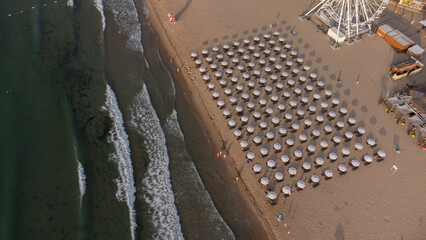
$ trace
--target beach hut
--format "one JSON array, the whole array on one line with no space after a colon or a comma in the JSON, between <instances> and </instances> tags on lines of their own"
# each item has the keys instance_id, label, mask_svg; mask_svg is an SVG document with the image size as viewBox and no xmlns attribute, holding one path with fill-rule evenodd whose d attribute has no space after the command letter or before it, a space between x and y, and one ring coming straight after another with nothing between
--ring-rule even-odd
<instances>
[{"instance_id":1,"label":"beach hut","mask_svg":"<svg viewBox=\"0 0 426 240\"><path fill-rule=\"evenodd\" d=\"M257 145L259 145L261 142L261 138L259 136L255 136L253 139L253 142Z\"/></svg>"},{"instance_id":2,"label":"beach hut","mask_svg":"<svg viewBox=\"0 0 426 240\"><path fill-rule=\"evenodd\" d=\"M301 141L301 142L305 142L307 140L307 136L305 134L301 134L300 133L299 138Z\"/></svg>"},{"instance_id":3,"label":"beach hut","mask_svg":"<svg viewBox=\"0 0 426 240\"><path fill-rule=\"evenodd\" d=\"M326 169L324 172L324 175L328 178L332 178L333 177L333 173L330 169Z\"/></svg>"},{"instance_id":4,"label":"beach hut","mask_svg":"<svg viewBox=\"0 0 426 240\"><path fill-rule=\"evenodd\" d=\"M263 177L260 179L260 183L264 186L268 185L269 183L269 179L265 177Z\"/></svg>"},{"instance_id":5,"label":"beach hut","mask_svg":"<svg viewBox=\"0 0 426 240\"><path fill-rule=\"evenodd\" d=\"M351 165L355 168L359 167L360 163L358 160L354 159L351 160Z\"/></svg>"},{"instance_id":6,"label":"beach hut","mask_svg":"<svg viewBox=\"0 0 426 240\"><path fill-rule=\"evenodd\" d=\"M309 106L308 108L311 113L315 113L316 111L316 107L313 105Z\"/></svg>"},{"instance_id":7,"label":"beach hut","mask_svg":"<svg viewBox=\"0 0 426 240\"><path fill-rule=\"evenodd\" d=\"M219 92L215 91L216 92L213 92L212 96L215 101L219 96L220 95Z\"/></svg>"},{"instance_id":8,"label":"beach hut","mask_svg":"<svg viewBox=\"0 0 426 240\"><path fill-rule=\"evenodd\" d=\"M293 130L298 130L300 126L299 125L298 123L292 123L291 127L292 127Z\"/></svg>"},{"instance_id":9,"label":"beach hut","mask_svg":"<svg viewBox=\"0 0 426 240\"><path fill-rule=\"evenodd\" d=\"M270 132L268 132L265 134L267 139L269 140L273 140L274 138L274 133Z\"/></svg>"},{"instance_id":10,"label":"beach hut","mask_svg":"<svg viewBox=\"0 0 426 240\"><path fill-rule=\"evenodd\" d=\"M382 150L378 150L377 153L378 156L382 158L386 157L386 152Z\"/></svg>"},{"instance_id":11,"label":"beach hut","mask_svg":"<svg viewBox=\"0 0 426 240\"><path fill-rule=\"evenodd\" d=\"M360 143L355 143L355 149L358 150L362 150L363 149L363 145Z\"/></svg>"},{"instance_id":12,"label":"beach hut","mask_svg":"<svg viewBox=\"0 0 426 240\"><path fill-rule=\"evenodd\" d=\"M319 166L322 166L324 163L324 159L320 157L318 157L315 159L315 163Z\"/></svg>"},{"instance_id":13,"label":"beach hut","mask_svg":"<svg viewBox=\"0 0 426 240\"><path fill-rule=\"evenodd\" d=\"M270 191L269 193L268 191L267 197L271 200L275 200L277 197L276 193L272 191Z\"/></svg>"},{"instance_id":14,"label":"beach hut","mask_svg":"<svg viewBox=\"0 0 426 240\"><path fill-rule=\"evenodd\" d=\"M289 146L293 146L294 144L294 140L290 138L289 137L286 141L286 144Z\"/></svg>"},{"instance_id":15,"label":"beach hut","mask_svg":"<svg viewBox=\"0 0 426 240\"><path fill-rule=\"evenodd\" d=\"M280 158L283 163L288 163L290 161L289 156L285 155L282 155L281 158Z\"/></svg>"},{"instance_id":16,"label":"beach hut","mask_svg":"<svg viewBox=\"0 0 426 240\"><path fill-rule=\"evenodd\" d=\"M324 140L320 142L321 147L323 148L327 148L328 146L328 142Z\"/></svg>"},{"instance_id":17,"label":"beach hut","mask_svg":"<svg viewBox=\"0 0 426 240\"><path fill-rule=\"evenodd\" d=\"M302 190L305 188L305 182L301 180L299 180L299 182L298 180L296 184L299 189Z\"/></svg>"},{"instance_id":18,"label":"beach hut","mask_svg":"<svg viewBox=\"0 0 426 240\"><path fill-rule=\"evenodd\" d=\"M283 136L287 134L287 129L283 127L279 129L279 134L281 134Z\"/></svg>"},{"instance_id":19,"label":"beach hut","mask_svg":"<svg viewBox=\"0 0 426 240\"><path fill-rule=\"evenodd\" d=\"M254 133L255 129L253 126L248 126L246 130L249 134L250 134Z\"/></svg>"},{"instance_id":20,"label":"beach hut","mask_svg":"<svg viewBox=\"0 0 426 240\"><path fill-rule=\"evenodd\" d=\"M371 163L373 158L371 157L373 156L371 156L367 154L368 155L364 155L363 157L364 161L368 162L366 163Z\"/></svg>"},{"instance_id":21,"label":"beach hut","mask_svg":"<svg viewBox=\"0 0 426 240\"><path fill-rule=\"evenodd\" d=\"M339 164L338 166L338 170L342 173L346 173L347 172L347 168L345 164Z\"/></svg>"},{"instance_id":22,"label":"beach hut","mask_svg":"<svg viewBox=\"0 0 426 240\"><path fill-rule=\"evenodd\" d=\"M347 148L342 148L342 150L341 150L344 156L348 156L350 154L350 150Z\"/></svg>"},{"instance_id":23,"label":"beach hut","mask_svg":"<svg viewBox=\"0 0 426 240\"><path fill-rule=\"evenodd\" d=\"M348 117L348 122L351 126L352 125L356 124L356 119L354 117L350 117L349 119Z\"/></svg>"},{"instance_id":24,"label":"beach hut","mask_svg":"<svg viewBox=\"0 0 426 240\"><path fill-rule=\"evenodd\" d=\"M317 115L316 117L316 121L320 123L322 123L324 121L324 117L321 115Z\"/></svg>"},{"instance_id":25,"label":"beach hut","mask_svg":"<svg viewBox=\"0 0 426 240\"><path fill-rule=\"evenodd\" d=\"M279 111L284 111L285 109L285 105L283 104L279 104L277 107Z\"/></svg>"},{"instance_id":26,"label":"beach hut","mask_svg":"<svg viewBox=\"0 0 426 240\"><path fill-rule=\"evenodd\" d=\"M277 117L273 117L271 121L272 121L273 124L277 126L280 122L280 119Z\"/></svg>"},{"instance_id":27,"label":"beach hut","mask_svg":"<svg viewBox=\"0 0 426 240\"><path fill-rule=\"evenodd\" d=\"M253 160L255 156L253 152L249 152L246 154L246 158L250 160Z\"/></svg>"},{"instance_id":28,"label":"beach hut","mask_svg":"<svg viewBox=\"0 0 426 240\"><path fill-rule=\"evenodd\" d=\"M315 100L319 100L321 96L320 95L319 93L314 93L313 98Z\"/></svg>"},{"instance_id":29,"label":"beach hut","mask_svg":"<svg viewBox=\"0 0 426 240\"><path fill-rule=\"evenodd\" d=\"M319 176L314 174L315 175L310 176L312 177L310 178L313 183L319 183L320 179Z\"/></svg>"},{"instance_id":30,"label":"beach hut","mask_svg":"<svg viewBox=\"0 0 426 240\"><path fill-rule=\"evenodd\" d=\"M270 158L267 162L267 166L270 168L274 168L276 165L275 161L271 159Z\"/></svg>"},{"instance_id":31,"label":"beach hut","mask_svg":"<svg viewBox=\"0 0 426 240\"><path fill-rule=\"evenodd\" d=\"M208 86L208 88L210 91L214 89L215 87L214 83L209 83Z\"/></svg>"},{"instance_id":32,"label":"beach hut","mask_svg":"<svg viewBox=\"0 0 426 240\"><path fill-rule=\"evenodd\" d=\"M293 167L289 167L291 168L288 168L288 171L290 175L295 176L297 173L297 169Z\"/></svg>"},{"instance_id":33,"label":"beach hut","mask_svg":"<svg viewBox=\"0 0 426 240\"><path fill-rule=\"evenodd\" d=\"M316 129L312 130L312 135L315 137L319 137L320 135L320 131Z\"/></svg>"},{"instance_id":34,"label":"beach hut","mask_svg":"<svg viewBox=\"0 0 426 240\"><path fill-rule=\"evenodd\" d=\"M289 91L284 91L282 95L284 96L282 97L289 98L291 94Z\"/></svg>"},{"instance_id":35,"label":"beach hut","mask_svg":"<svg viewBox=\"0 0 426 240\"><path fill-rule=\"evenodd\" d=\"M332 140L333 140L334 143L339 144L341 142L341 138L338 136L333 136Z\"/></svg>"},{"instance_id":36,"label":"beach hut","mask_svg":"<svg viewBox=\"0 0 426 240\"><path fill-rule=\"evenodd\" d=\"M307 148L308 152L312 153L315 152L316 148L315 145L308 145Z\"/></svg>"},{"instance_id":37,"label":"beach hut","mask_svg":"<svg viewBox=\"0 0 426 240\"><path fill-rule=\"evenodd\" d=\"M263 121L259 123L260 128L262 129L266 129L267 127L267 123L264 121Z\"/></svg>"},{"instance_id":38,"label":"beach hut","mask_svg":"<svg viewBox=\"0 0 426 240\"><path fill-rule=\"evenodd\" d=\"M336 125L338 128L343 128L344 126L344 122L342 121L338 121L337 120Z\"/></svg>"},{"instance_id":39,"label":"beach hut","mask_svg":"<svg viewBox=\"0 0 426 240\"><path fill-rule=\"evenodd\" d=\"M264 147L259 150L260 153L263 157L268 155L268 151L269 152L267 148Z\"/></svg>"},{"instance_id":40,"label":"beach hut","mask_svg":"<svg viewBox=\"0 0 426 240\"><path fill-rule=\"evenodd\" d=\"M345 137L349 140L353 138L353 133L349 131L348 131L346 132L345 133Z\"/></svg>"},{"instance_id":41,"label":"beach hut","mask_svg":"<svg viewBox=\"0 0 426 240\"><path fill-rule=\"evenodd\" d=\"M237 99L236 97L232 97L231 96L230 101L232 105L236 104L238 100Z\"/></svg>"},{"instance_id":42,"label":"beach hut","mask_svg":"<svg viewBox=\"0 0 426 240\"><path fill-rule=\"evenodd\" d=\"M254 164L253 167L253 171L256 173L260 173L262 168L261 169L261 165L257 164Z\"/></svg>"},{"instance_id":43,"label":"beach hut","mask_svg":"<svg viewBox=\"0 0 426 240\"><path fill-rule=\"evenodd\" d=\"M304 123L306 127L310 127L312 124L312 120L308 119L306 119L305 118Z\"/></svg>"},{"instance_id":44,"label":"beach hut","mask_svg":"<svg viewBox=\"0 0 426 240\"><path fill-rule=\"evenodd\" d=\"M365 129L362 127L358 127L357 130L358 134L362 135L363 134L365 133Z\"/></svg>"},{"instance_id":45,"label":"beach hut","mask_svg":"<svg viewBox=\"0 0 426 240\"><path fill-rule=\"evenodd\" d=\"M226 109L223 111L223 115L226 117L229 117L231 113L230 110Z\"/></svg>"},{"instance_id":46,"label":"beach hut","mask_svg":"<svg viewBox=\"0 0 426 240\"><path fill-rule=\"evenodd\" d=\"M284 177L283 173L279 172L276 172L274 176L277 181L281 181L285 178Z\"/></svg>"},{"instance_id":47,"label":"beach hut","mask_svg":"<svg viewBox=\"0 0 426 240\"><path fill-rule=\"evenodd\" d=\"M301 158L303 156L303 152L299 150L295 150L294 152L294 156L297 158Z\"/></svg>"},{"instance_id":48,"label":"beach hut","mask_svg":"<svg viewBox=\"0 0 426 240\"><path fill-rule=\"evenodd\" d=\"M331 133L333 129L332 128L330 125L325 125L324 127L324 131L327 133Z\"/></svg>"},{"instance_id":49,"label":"beach hut","mask_svg":"<svg viewBox=\"0 0 426 240\"><path fill-rule=\"evenodd\" d=\"M337 160L337 154L333 152L332 152L328 154L330 155L329 156L330 160Z\"/></svg>"},{"instance_id":50,"label":"beach hut","mask_svg":"<svg viewBox=\"0 0 426 240\"><path fill-rule=\"evenodd\" d=\"M368 139L367 140L367 144L371 146L375 146L376 145L376 141L374 139L370 138Z\"/></svg>"},{"instance_id":51,"label":"beach hut","mask_svg":"<svg viewBox=\"0 0 426 240\"><path fill-rule=\"evenodd\" d=\"M279 143L274 143L273 147L275 150L276 151L280 151L282 149L282 145Z\"/></svg>"},{"instance_id":52,"label":"beach hut","mask_svg":"<svg viewBox=\"0 0 426 240\"><path fill-rule=\"evenodd\" d=\"M260 119L261 117L261 113L257 112L255 112L254 111L253 116L255 119Z\"/></svg>"},{"instance_id":53,"label":"beach hut","mask_svg":"<svg viewBox=\"0 0 426 240\"><path fill-rule=\"evenodd\" d=\"M311 164L309 162L305 162L302 164L302 168L307 171L311 170Z\"/></svg>"},{"instance_id":54,"label":"beach hut","mask_svg":"<svg viewBox=\"0 0 426 240\"><path fill-rule=\"evenodd\" d=\"M286 195L291 195L291 188L290 187L286 185L287 186L283 186L282 188L282 192Z\"/></svg>"}]
</instances>

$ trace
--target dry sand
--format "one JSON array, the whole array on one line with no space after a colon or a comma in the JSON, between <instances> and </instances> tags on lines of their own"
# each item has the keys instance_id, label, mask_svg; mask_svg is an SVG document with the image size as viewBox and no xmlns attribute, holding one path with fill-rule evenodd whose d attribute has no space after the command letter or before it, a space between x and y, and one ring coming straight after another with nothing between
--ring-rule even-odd
<instances>
[{"instance_id":1,"label":"dry sand","mask_svg":"<svg viewBox=\"0 0 426 240\"><path fill-rule=\"evenodd\" d=\"M344 45L340 50L334 51L327 40L307 22L298 20L297 16L308 9L308 1L273 1L236 0L230 1L148 0L151 21L159 37L161 43L168 53L170 58L186 77L189 96L193 101L214 143L220 146L223 139L230 138L233 143L230 150L234 168L240 171L242 181L238 181L242 189L247 188L246 199L255 199L250 201L274 239L426 239L426 227L422 220L426 215L426 177L424 173L426 169L425 153L415 146L414 139L408 136L404 127L396 125L393 120L394 116L386 114L383 108L377 104L379 97L397 85L387 74L391 64L396 58L400 58L389 45L377 36L370 37L364 36L363 40L350 46ZM290 184L300 179L306 179L313 173L321 174L321 170L330 167L336 174L331 180L325 180L322 176L320 185L314 189L308 182L306 189L296 192L291 197L284 197L280 191L277 204L273 206L267 203L264 190L258 182L260 175L255 175L251 169L252 163L248 164L238 143L222 114L222 110L217 107L190 56L191 51L201 53L201 50L274 31L279 29L311 66L325 82L327 88L331 89L342 105L347 105L349 112L357 118L358 124L364 125L367 132L362 141L368 136L375 138L379 147L373 149L365 147L365 151L372 153L380 147L389 154L383 162L374 161L368 166L362 165L355 171L349 168L347 174L339 176L336 169L337 164L353 158L360 158L360 153L353 153L349 159L340 159L332 164L328 159L324 167L290 178L283 164L278 160L278 169L272 171L282 170L285 176L284 183L276 183L274 179L271 185L278 194L282 185ZM258 148L251 146L250 150L254 152L263 168L261 176L265 174L265 159L259 158ZM175 24L169 23L167 15L170 11L176 15L178 22ZM276 217L281 212L285 218L284 222L277 222ZM298 35L292 36L289 31L295 26ZM426 79L423 70L415 79ZM394 152L396 143L401 149L400 155ZM343 84L338 85L336 79L339 74ZM394 174L391 169L394 164L398 169ZM189 72L184 71L184 65L190 68ZM299 164L293 160L291 164Z\"/></svg>"}]
</instances>

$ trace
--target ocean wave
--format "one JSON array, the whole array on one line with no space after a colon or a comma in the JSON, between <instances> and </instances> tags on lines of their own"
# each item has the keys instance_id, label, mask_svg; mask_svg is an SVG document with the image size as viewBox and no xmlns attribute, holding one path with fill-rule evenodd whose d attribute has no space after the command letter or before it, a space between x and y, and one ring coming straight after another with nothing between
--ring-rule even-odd
<instances>
[{"instance_id":1,"label":"ocean wave","mask_svg":"<svg viewBox=\"0 0 426 240\"><path fill-rule=\"evenodd\" d=\"M84 169L80 161L77 160L78 168L77 166L78 176L79 183L80 195L80 207L82 203L82 199L85 193L86 187L86 177L84 173Z\"/></svg>"},{"instance_id":2,"label":"ocean wave","mask_svg":"<svg viewBox=\"0 0 426 240\"><path fill-rule=\"evenodd\" d=\"M113 122L112 128L109 132L109 142L113 143L116 151L110 155L109 159L117 163L120 176L115 180L118 188L116 194L117 200L124 201L127 203L129 209L130 225L132 239L135 239L135 230L137 226L136 221L136 213L134 208L135 196L135 192L136 192L133 175L133 169L128 138L127 134L125 131L123 123L123 118L118 106L117 100L113 91L109 85L107 85L106 98L106 108L108 109L109 115Z\"/></svg>"},{"instance_id":3,"label":"ocean wave","mask_svg":"<svg viewBox=\"0 0 426 240\"><path fill-rule=\"evenodd\" d=\"M72 0L68 0L67 3L68 6L73 7L74 5L74 1Z\"/></svg>"},{"instance_id":4,"label":"ocean wave","mask_svg":"<svg viewBox=\"0 0 426 240\"><path fill-rule=\"evenodd\" d=\"M184 239L181 229L180 220L175 204L175 199L170 180L169 163L169 159L166 146L166 140L157 115L151 103L145 84L142 91L136 95L131 107L131 111L132 115L131 122L138 132L144 136L144 143L150 160L145 178L142 180L143 190L143 198L149 207L148 212L151 216L154 228L153 239Z\"/></svg>"},{"instance_id":5,"label":"ocean wave","mask_svg":"<svg viewBox=\"0 0 426 240\"><path fill-rule=\"evenodd\" d=\"M103 1L101 0L94 0L94 2L95 6L101 15L103 30L104 31L105 31L106 25L105 17L104 12Z\"/></svg>"},{"instance_id":6,"label":"ocean wave","mask_svg":"<svg viewBox=\"0 0 426 240\"><path fill-rule=\"evenodd\" d=\"M200 215L203 215L205 219L205 223L209 226L213 226L214 230L211 231L212 239L235 239L234 234L215 207L213 202L203 183L193 162L179 159L180 158L191 158L191 157L183 146L181 151L175 152L173 156L179 161L181 168L185 169L185 176L178 176L182 178L177 181L181 182L190 183L192 188L186 188L186 191L192 191L184 193L188 195L197 194L197 200L196 206ZM173 110L172 114L168 117L164 126L164 131L180 142L184 145L184 136L181 130L177 117L177 112Z\"/></svg>"}]
</instances>

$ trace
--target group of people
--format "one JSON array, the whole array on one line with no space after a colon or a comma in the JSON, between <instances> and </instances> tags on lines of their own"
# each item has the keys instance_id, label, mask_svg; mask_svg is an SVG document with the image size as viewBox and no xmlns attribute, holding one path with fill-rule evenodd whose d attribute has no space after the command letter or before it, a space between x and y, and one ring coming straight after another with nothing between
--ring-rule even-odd
<instances>
[{"instance_id":1,"label":"group of people","mask_svg":"<svg viewBox=\"0 0 426 240\"><path fill-rule=\"evenodd\" d=\"M168 16L170 20L171 23L176 23L176 19L174 15L170 13L169 12Z\"/></svg>"}]
</instances>

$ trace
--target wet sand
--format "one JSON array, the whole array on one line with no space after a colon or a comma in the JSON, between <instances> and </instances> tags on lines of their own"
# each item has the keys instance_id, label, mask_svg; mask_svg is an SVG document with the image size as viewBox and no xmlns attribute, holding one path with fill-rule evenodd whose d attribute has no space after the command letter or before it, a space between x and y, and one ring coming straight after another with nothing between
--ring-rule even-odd
<instances>
[{"instance_id":1,"label":"wet sand","mask_svg":"<svg viewBox=\"0 0 426 240\"><path fill-rule=\"evenodd\" d=\"M426 233L422 220L426 212L426 207L423 203L426 178L423 173L426 168L426 164L422 159L423 152L415 147L414 140L407 135L404 128L395 124L392 115L386 114L383 108L377 104L379 98L396 84L386 75L395 56L394 51L381 38L364 36L362 41L343 47L337 51L332 50L328 41L307 22L298 20L297 16L308 8L307 3L274 1L263 3L255 1L203 1L199 2L185 1L163 1L148 1L151 22L170 58L187 80L188 95L199 113L213 143L219 150L223 140L231 139L230 156L224 160L234 172L238 170L241 180L237 183L245 193L245 197L254 209L273 239L328 239L332 238L339 239L392 239L396 238L421 239ZM228 129L228 120L222 115L223 109L234 109L236 105L220 109L217 105L190 56L191 52L197 52L200 56L203 49L208 49L210 53L213 46L220 46L253 37L278 30L311 68L310 72L318 73L318 81L323 81L326 89L331 90L333 95L328 99L329 109L322 114L325 118L324 123L319 124L312 118L320 113L320 102L326 99L323 93L316 105L318 109L316 115L309 115L305 107L299 106L306 111L302 119L311 118L314 126L304 130L302 121L300 129L283 137L276 135L273 142L281 141L284 150L278 153L270 153L265 159L259 155L260 146L253 146L252 137L266 133L257 127L254 135L246 135L246 125L242 127L243 136L239 140L233 135L234 129ZM338 106L345 106L349 111L344 117L345 123L349 116L356 118L357 122L352 128L359 126L366 128L366 134L346 142L342 136L348 127L333 130L333 134L325 135L322 129L329 121L334 126L341 116L338 112L339 108L332 108L339 115L331 121L326 115L332 107L332 98L340 99ZM355 158L360 161L364 154L374 155L380 148L388 153L384 161L377 161L377 156L369 166L362 164L356 171L349 167L348 161ZM270 186L278 194L277 205L271 206L267 201L265 190L258 181L264 175L270 179ZM316 156L322 156L326 162L322 167L303 172L300 165L305 161L313 161ZM252 163L247 163L244 152L239 145L240 140L246 140L250 144L249 149L256 157ZM298 136L304 131L315 129L321 130L321 136L315 140L308 134L308 141L300 143ZM294 193L286 198L280 190L283 185L291 185ZM316 188L307 180L314 173L321 177L320 183ZM229 100L216 80L212 80L215 84L215 90L220 92L219 100ZM330 147L322 153L318 142L324 137L329 141ZM315 154L305 157L307 144L315 144L317 149ZM346 174L338 175L337 164L345 163L349 168ZM266 170L266 161L270 158L276 160L277 169ZM293 185L298 180L305 180L306 188L298 192ZM338 134L344 141L335 147L330 141L332 136ZM302 160L294 160L294 149L301 149L305 155ZM335 173L332 179L326 180L322 174L328 167ZM295 146L288 149L282 141L290 137L295 140ZM287 166L278 159L283 153L292 156ZM290 177L287 169L291 166L297 167L299 174L295 177ZM262 173L255 175L252 170L254 162L262 165ZM365 142L368 137L377 140L377 147L369 148ZM274 181L273 174L278 171L284 174L284 182ZM284 102L278 90L274 89L269 95L263 91L261 96L266 98L275 94ZM167 12L173 12L178 20L176 24L169 23ZM345 146L351 149L350 157L341 157L341 149ZM331 161L326 156L331 150L339 155L337 161ZM354 142L361 142L365 145L363 151L354 151ZM256 109L262 109L257 100L250 98ZM238 128L242 123L234 112L231 118L237 121ZM302 73L294 78L303 90L309 82L302 84L296 80ZM286 220L278 222L275 217L281 213ZM395 154L395 144L401 148L401 154ZM316 102L310 97L307 106ZM282 114L287 113L288 104L285 111L279 115L283 124ZM274 84L281 81L285 84L288 79L279 79ZM392 169L393 164L399 168L395 173ZM249 82L241 79L236 85ZM214 79L214 75L209 68L208 74ZM296 35L289 33L294 27ZM416 78L426 75L422 71ZM314 93L302 92L311 97ZM257 126L251 117L250 124ZM245 104L240 98L238 104ZM203 59L204 68L208 66ZM341 78L341 85L336 81Z\"/></svg>"}]
</instances>

